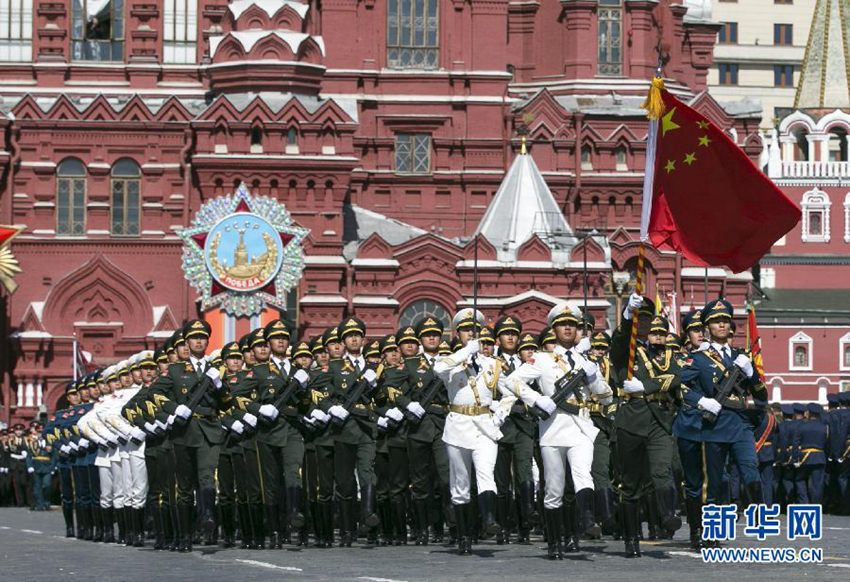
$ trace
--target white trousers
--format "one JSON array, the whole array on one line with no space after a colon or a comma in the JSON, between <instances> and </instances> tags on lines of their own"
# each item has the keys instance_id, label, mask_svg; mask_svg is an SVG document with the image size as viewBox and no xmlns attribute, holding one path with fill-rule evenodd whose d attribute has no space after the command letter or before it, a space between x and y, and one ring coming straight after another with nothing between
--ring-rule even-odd
<instances>
[{"instance_id":1,"label":"white trousers","mask_svg":"<svg viewBox=\"0 0 850 582\"><path fill-rule=\"evenodd\" d=\"M451 500L453 504L462 504L469 503L471 499L471 480L470 476L474 467L478 493L489 491L497 492L494 476L494 471L498 450L497 442L486 439L479 439L479 446L474 449L463 448L448 444L446 445L449 463L449 476Z\"/></svg>"},{"instance_id":2,"label":"white trousers","mask_svg":"<svg viewBox=\"0 0 850 582\"><path fill-rule=\"evenodd\" d=\"M117 509L123 508L125 503L124 484L120 461L110 462L109 467L98 467L98 471L101 495L100 498L100 506L103 508L113 507Z\"/></svg>"},{"instance_id":3,"label":"white trousers","mask_svg":"<svg viewBox=\"0 0 850 582\"><path fill-rule=\"evenodd\" d=\"M541 455L543 464L545 481L544 504L545 509L554 509L562 507L566 481L566 461L569 461L574 488L576 492L586 488L594 489L593 480L591 474L591 468L593 457L593 444L588 438L574 446L541 446Z\"/></svg>"},{"instance_id":4,"label":"white trousers","mask_svg":"<svg viewBox=\"0 0 850 582\"><path fill-rule=\"evenodd\" d=\"M125 505L137 509L143 508L145 504L148 488L148 484L146 466L144 459L131 455L126 458L122 458L121 462L124 481L125 501Z\"/></svg>"}]
</instances>

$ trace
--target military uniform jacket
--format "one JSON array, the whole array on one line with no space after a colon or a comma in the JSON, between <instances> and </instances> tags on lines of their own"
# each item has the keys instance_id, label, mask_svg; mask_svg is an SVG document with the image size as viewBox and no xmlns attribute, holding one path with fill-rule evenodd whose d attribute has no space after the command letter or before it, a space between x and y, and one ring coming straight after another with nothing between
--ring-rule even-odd
<instances>
[{"instance_id":1,"label":"military uniform jacket","mask_svg":"<svg viewBox=\"0 0 850 582\"><path fill-rule=\"evenodd\" d=\"M573 349L567 350L559 345L554 352L535 352L532 357L505 380L511 392L518 395L526 405L532 406L540 394L528 385L536 380L540 390L544 395L552 397L556 391L555 384L559 379L581 367L585 358ZM574 446L587 439L593 442L599 431L590 419L589 409L583 406L577 415L558 408L547 420L539 420L540 446ZM609 402L613 392L599 373L593 382L581 389L585 403L600 403Z\"/></svg>"},{"instance_id":2,"label":"military uniform jacket","mask_svg":"<svg viewBox=\"0 0 850 582\"><path fill-rule=\"evenodd\" d=\"M385 416L387 411L392 408L397 407L403 412L403 408L398 404L398 398L404 393L407 388L408 372L403 362L397 367L384 367L378 379L378 387L374 397L375 411L378 415ZM379 430L378 437L378 450L386 453L386 447L407 448L407 432L409 423L403 422L394 428L389 428L384 431Z\"/></svg>"},{"instance_id":3,"label":"military uniform jacket","mask_svg":"<svg viewBox=\"0 0 850 582\"><path fill-rule=\"evenodd\" d=\"M792 449L793 453L793 461L803 466L826 465L830 430L819 418L800 421L794 436Z\"/></svg>"},{"instance_id":4,"label":"military uniform jacket","mask_svg":"<svg viewBox=\"0 0 850 582\"><path fill-rule=\"evenodd\" d=\"M433 442L442 438L449 402L447 392L444 385L426 409L426 413L419 423L413 423L408 427L407 438L421 442ZM405 359L404 364L408 376L404 392L398 396L397 401L399 407L403 412L411 402L418 401L424 396L424 392L434 378L441 381L434 372L432 364L427 356L423 354L415 357Z\"/></svg>"},{"instance_id":5,"label":"military uniform jacket","mask_svg":"<svg viewBox=\"0 0 850 582\"><path fill-rule=\"evenodd\" d=\"M283 407L276 419L272 421L260 416L257 437L257 441L276 447L285 447L290 438L301 439L300 418L308 406L306 394L295 392L289 401ZM288 386L292 375L296 370L295 366L290 367L290 375L280 368L272 360L252 367L252 378L245 378L244 382L256 385L257 403L261 405L275 403Z\"/></svg>"},{"instance_id":6,"label":"military uniform jacket","mask_svg":"<svg viewBox=\"0 0 850 582\"><path fill-rule=\"evenodd\" d=\"M218 390L207 381L208 387L204 396L186 423L181 426L173 425L171 439L174 444L189 447L199 447L207 445L222 445L224 437L219 418L220 410L229 408L230 394L224 389ZM165 397L162 406L166 413L173 414L179 405L187 404L194 388L205 376L197 374L190 361L170 364L166 373L158 377L152 387L154 393Z\"/></svg>"},{"instance_id":7,"label":"military uniform jacket","mask_svg":"<svg viewBox=\"0 0 850 582\"><path fill-rule=\"evenodd\" d=\"M590 415L594 425L610 439L613 438L614 418L619 405L616 397L613 394L610 403L600 403L592 405L590 409ZM617 373L608 356L598 357L589 354L588 358L598 365L599 372L606 383L612 390L616 394L617 387L621 385Z\"/></svg>"},{"instance_id":8,"label":"military uniform jacket","mask_svg":"<svg viewBox=\"0 0 850 582\"><path fill-rule=\"evenodd\" d=\"M81 438L78 426L77 425L82 418L94 408L94 402L89 402L78 405L72 409L74 419L67 432L69 440L78 444ZM95 462L97 449L91 450L90 448L89 452L77 456L73 464L77 466L92 466Z\"/></svg>"},{"instance_id":9,"label":"military uniform jacket","mask_svg":"<svg viewBox=\"0 0 850 582\"><path fill-rule=\"evenodd\" d=\"M310 379L308 387L308 397L309 401L308 416L316 407L326 413L333 403L330 397L333 390L333 378L329 366L324 368L316 367L310 371ZM334 436L329 425L316 422L310 432L310 439L315 446L334 447Z\"/></svg>"},{"instance_id":10,"label":"military uniform jacket","mask_svg":"<svg viewBox=\"0 0 850 582\"><path fill-rule=\"evenodd\" d=\"M231 393L231 407L222 413L222 418L228 417L235 421L240 421L248 411L248 406L253 404L258 410L259 406L256 402L256 384L249 379L253 377L253 372L243 370L235 373L225 372L222 377L223 386ZM243 454L246 448L256 449L256 434L247 437L245 433L241 435L232 432L228 432L219 454L227 455L234 454ZM250 428L246 425L246 430Z\"/></svg>"},{"instance_id":11,"label":"military uniform jacket","mask_svg":"<svg viewBox=\"0 0 850 582\"><path fill-rule=\"evenodd\" d=\"M696 441L729 443L752 438L751 425L748 418L734 410L722 409L714 423L704 420L697 403L701 397L714 398L723 380L725 374L736 357L743 352L736 348L731 348L731 358L725 359L711 346L705 351L692 352L691 358L684 360L682 370L682 397L683 403L674 421L673 434L677 437ZM753 375L745 381L746 387L755 397L766 401L765 388L754 366Z\"/></svg>"},{"instance_id":12,"label":"military uniform jacket","mask_svg":"<svg viewBox=\"0 0 850 582\"><path fill-rule=\"evenodd\" d=\"M826 415L826 422L829 427L829 448L828 455L830 459L840 459L845 449L845 443L847 432L847 428L845 425L845 419L840 409L832 409Z\"/></svg>"},{"instance_id":13,"label":"military uniform jacket","mask_svg":"<svg viewBox=\"0 0 850 582\"><path fill-rule=\"evenodd\" d=\"M157 434L149 432L145 427L145 423L152 423L159 421L166 425L168 416L161 408L161 404L165 399L162 395L155 395L152 383L141 388L123 407L122 414L131 424L146 432L145 447L144 451L146 456L157 456L171 449L168 431Z\"/></svg>"},{"instance_id":14,"label":"military uniform jacket","mask_svg":"<svg viewBox=\"0 0 850 582\"><path fill-rule=\"evenodd\" d=\"M502 436L501 429L494 424L491 410L497 407L501 410L506 418L509 414L512 406L518 399L513 393L503 393L499 386L501 367L497 365L495 359L479 354L475 355L475 364L465 358L465 352L461 349L453 354L439 358L434 365L434 370L441 378L446 386L451 407L474 407L482 412L475 415L450 411L446 419L442 440L449 445L469 449L476 449L482 440L498 441Z\"/></svg>"},{"instance_id":15,"label":"military uniform jacket","mask_svg":"<svg viewBox=\"0 0 850 582\"><path fill-rule=\"evenodd\" d=\"M529 438L534 439L536 434L536 417L529 413L527 406L519 399L512 406L510 415L506 419L501 428L502 436L499 442L505 444L516 444L520 438ZM514 372L517 367L522 363L518 355L513 357L506 354L500 354L495 360L495 365L499 366L501 374L506 376Z\"/></svg>"},{"instance_id":16,"label":"military uniform jacket","mask_svg":"<svg viewBox=\"0 0 850 582\"><path fill-rule=\"evenodd\" d=\"M371 390L367 387L362 394L360 400L350 412L349 416L341 426L330 422L331 432L336 440L348 444L361 444L375 440L377 435L377 414L372 410L373 406ZM357 370L346 356L341 359L331 361L329 365L329 371L332 381L332 390L329 398L323 400L326 412L333 404L343 405L347 397L348 391L353 388L365 369L377 369L375 365L367 364L363 370Z\"/></svg>"},{"instance_id":17,"label":"military uniform jacket","mask_svg":"<svg viewBox=\"0 0 850 582\"><path fill-rule=\"evenodd\" d=\"M26 465L28 469L33 468L35 473L40 474L48 474L52 472L54 468L54 462L52 452L52 446L48 451L48 443L42 438L31 438L28 442L28 454L26 460Z\"/></svg>"}]
</instances>

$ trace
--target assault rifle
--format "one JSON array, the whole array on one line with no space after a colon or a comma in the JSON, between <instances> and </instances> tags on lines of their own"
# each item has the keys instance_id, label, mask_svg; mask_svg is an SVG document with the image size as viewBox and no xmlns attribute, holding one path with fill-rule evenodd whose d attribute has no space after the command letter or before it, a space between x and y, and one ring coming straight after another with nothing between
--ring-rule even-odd
<instances>
[{"instance_id":1,"label":"assault rifle","mask_svg":"<svg viewBox=\"0 0 850 582\"><path fill-rule=\"evenodd\" d=\"M439 377L434 375L431 380L425 388L422 398L420 398L418 402L423 409L430 405L433 400L435 399L441 388L443 388L443 384ZM407 421L417 426L421 421L419 417L405 408L403 412ZM393 422L391 418L387 422Z\"/></svg>"},{"instance_id":2,"label":"assault rifle","mask_svg":"<svg viewBox=\"0 0 850 582\"><path fill-rule=\"evenodd\" d=\"M581 391L581 387L587 385L587 376L584 370L581 369L573 373L564 375L555 382L555 391L552 398L558 408L568 413L574 414L578 414L580 410L580 406L566 402L571 397L580 402L584 401L584 396ZM528 409L534 414L542 420L546 420L552 415L535 406Z\"/></svg>"},{"instance_id":3,"label":"assault rifle","mask_svg":"<svg viewBox=\"0 0 850 582\"><path fill-rule=\"evenodd\" d=\"M356 404L360 403L362 397L367 390L370 387L368 382L363 378L362 373L353 386L346 391L345 398L341 405L350 415ZM338 418L333 415L331 420L334 425L339 426L344 425L345 421Z\"/></svg>"},{"instance_id":4,"label":"assault rifle","mask_svg":"<svg viewBox=\"0 0 850 582\"><path fill-rule=\"evenodd\" d=\"M743 409L747 406L745 389L739 385L745 377L740 367L733 364L726 374L723 381L715 394L715 399L722 407L732 409L739 410ZM703 419L712 424L717 421L718 415L703 409L702 414Z\"/></svg>"}]
</instances>

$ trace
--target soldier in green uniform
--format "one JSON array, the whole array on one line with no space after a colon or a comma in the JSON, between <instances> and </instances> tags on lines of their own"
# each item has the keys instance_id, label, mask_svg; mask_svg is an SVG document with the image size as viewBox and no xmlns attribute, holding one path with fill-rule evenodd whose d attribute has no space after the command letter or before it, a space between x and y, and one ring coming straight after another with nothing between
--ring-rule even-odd
<instances>
[{"instance_id":1,"label":"soldier in green uniform","mask_svg":"<svg viewBox=\"0 0 850 582\"><path fill-rule=\"evenodd\" d=\"M534 514L534 486L532 466L536 428L535 418L519 399L512 407L509 415L501 427L502 437L498 442L498 453L494 473L497 489L497 502L496 507L497 519L502 528L496 537L497 544L510 543L509 514L515 495L518 502L518 543L530 544L529 536ZM495 365L502 375L507 375L515 371L523 362L518 352L520 336L522 332L522 322L514 316L506 315L497 320L494 326L494 333L498 342L499 350Z\"/></svg>"},{"instance_id":2,"label":"soldier in green uniform","mask_svg":"<svg viewBox=\"0 0 850 582\"><path fill-rule=\"evenodd\" d=\"M262 471L263 495L269 529L269 543L271 548L281 548L285 531L291 526L299 530L304 524L304 517L301 508L301 470L304 454L303 436L300 429L301 417L306 410L305 392L298 388L287 401L275 405L293 380L306 387L309 377L307 372L292 365L285 356L289 343L290 333L285 323L278 319L267 324L264 330L258 329L254 331L251 342L257 364L253 369L253 378L258 388L259 413L262 418L258 431L257 441ZM262 349L262 344L267 344L270 349ZM287 508L281 516L281 507Z\"/></svg>"},{"instance_id":3,"label":"soldier in green uniform","mask_svg":"<svg viewBox=\"0 0 850 582\"><path fill-rule=\"evenodd\" d=\"M617 457L621 482L621 506L623 514L626 557L640 557L639 537L640 533L639 503L642 496L648 495L657 519L664 529L674 532L681 527L681 520L675 513L672 476L671 435L674 410L674 398L681 388L681 367L673 349L664 346L669 327L666 317L655 315L652 301L644 299L636 305L629 304L623 315L623 320L612 337L611 361L623 381L619 396L621 400L615 419ZM627 379L626 371L629 354L629 343L634 309L638 312L638 345L635 357L633 378Z\"/></svg>"},{"instance_id":4,"label":"soldier in green uniform","mask_svg":"<svg viewBox=\"0 0 850 582\"><path fill-rule=\"evenodd\" d=\"M405 392L408 375L394 335L388 335L380 341L380 348L383 359L382 373L379 377L375 398L375 412L381 415L377 422L379 429L375 470L378 479L377 496L384 540L387 545L407 545L407 533L406 493L409 485L409 464L407 454L407 429L403 414L397 405L397 398Z\"/></svg>"},{"instance_id":5,"label":"soldier in green uniform","mask_svg":"<svg viewBox=\"0 0 850 582\"><path fill-rule=\"evenodd\" d=\"M316 439L317 432L320 428L315 419L306 414L303 419L304 423L304 437L305 453L302 474L302 488L305 494L305 517L315 535L317 544L321 544L320 535L321 526L319 522L318 495L319 490ZM308 402L308 414L314 405L312 398L312 390L313 380L321 370L326 369L329 358L320 334L319 335L312 338L309 344L309 350L312 364L308 367L310 378L306 395ZM307 526L301 530L305 533L299 539L299 545L308 546Z\"/></svg>"},{"instance_id":6,"label":"soldier in green uniform","mask_svg":"<svg viewBox=\"0 0 850 582\"><path fill-rule=\"evenodd\" d=\"M594 402L589 407L591 419L599 431L594 442L594 455L591 471L594 482L595 508L603 533L612 534L616 528L616 499L611 479L612 449L614 434L613 422L617 407L616 398L610 403ZM608 357L610 337L604 330L590 334L590 347L588 358L597 364L600 373L607 384L614 390L619 384L617 374Z\"/></svg>"},{"instance_id":7,"label":"soldier in green uniform","mask_svg":"<svg viewBox=\"0 0 850 582\"><path fill-rule=\"evenodd\" d=\"M372 394L376 385L377 375L375 366L367 363L362 351L367 328L361 319L349 316L338 327L338 336L345 346L345 354L340 360L332 361L329 365L333 387L331 397L323 401L330 404L326 411L332 418L331 427L334 438L334 477L337 498L340 505L340 546L350 547L356 535L356 522L353 511L359 481L362 523L368 528L377 527L379 520L375 508L375 482L374 473L376 426L377 417L372 409ZM352 397L349 392L355 390L360 382L367 383L361 394L348 411L344 406Z\"/></svg>"},{"instance_id":8,"label":"soldier in green uniform","mask_svg":"<svg viewBox=\"0 0 850 582\"><path fill-rule=\"evenodd\" d=\"M182 420L175 422L172 431L177 487L177 503L181 541L179 551L192 551L193 504L197 487L202 530L208 540L212 538L215 527L215 482L214 475L218 462L218 453L224 437L219 418L219 411L228 407L230 395L221 389L221 380L218 370L211 368L204 358L210 335L210 325L204 320L191 320L183 327L183 338L189 351L189 360L184 363L175 363L170 366L167 373L159 377L154 384L153 391L167 399L163 404L164 411ZM196 388L204 391L199 403L193 410L187 405Z\"/></svg>"},{"instance_id":9,"label":"soldier in green uniform","mask_svg":"<svg viewBox=\"0 0 850 582\"><path fill-rule=\"evenodd\" d=\"M433 382L442 382L433 371L443 333L443 324L434 317L423 317L415 326L417 336L422 346L422 354L406 359L404 363L408 374L405 392L397 396L397 403L400 409L414 415L417 419L409 424L407 438L412 494L418 536L416 540L416 545L428 545L428 531L430 523L428 508L432 492L438 485L444 513L452 525L450 503L448 458L445 444L442 439L448 407L448 396L444 385L440 387L435 398L425 407L418 402Z\"/></svg>"}]
</instances>

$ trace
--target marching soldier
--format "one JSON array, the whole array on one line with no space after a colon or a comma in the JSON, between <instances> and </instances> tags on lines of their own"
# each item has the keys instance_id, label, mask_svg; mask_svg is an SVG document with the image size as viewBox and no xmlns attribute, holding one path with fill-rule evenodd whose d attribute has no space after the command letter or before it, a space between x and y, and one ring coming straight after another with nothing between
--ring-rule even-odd
<instances>
[{"instance_id":1,"label":"marching soldier","mask_svg":"<svg viewBox=\"0 0 850 582\"><path fill-rule=\"evenodd\" d=\"M434 372L434 364L438 358L438 352L443 332L443 324L435 318L428 316L418 321L415 326L416 336L422 347L422 353L405 359L404 363L408 374L405 392L397 397L398 406L407 414L416 417L408 423L407 442L415 526L418 533L416 545L428 545L428 529L430 524L428 507L432 492L438 489L447 521L453 523L448 506L450 502L449 487L449 467L445 444L442 439L447 413L448 397L442 381ZM400 348L404 354L407 345L414 345L408 330L403 330ZM419 403L427 391L435 396L425 405ZM439 536L441 524L435 528L436 540L442 541Z\"/></svg>"},{"instance_id":2,"label":"marching soldier","mask_svg":"<svg viewBox=\"0 0 850 582\"><path fill-rule=\"evenodd\" d=\"M769 408L754 433L756 451L764 501L765 505L772 505L774 501L774 488L775 484L774 473L774 465L776 461L776 449L775 442L777 435L778 415L781 416L779 405L775 404Z\"/></svg>"},{"instance_id":3,"label":"marching soldier","mask_svg":"<svg viewBox=\"0 0 850 582\"><path fill-rule=\"evenodd\" d=\"M70 408L56 411L50 421L45 427L45 438L53 447L57 462L60 484L60 492L63 516L66 528L66 537L74 537L74 488L72 474L72 463L70 455L65 450L60 450L63 446L62 431L69 426L68 416L69 410L80 403L80 399L74 382L67 382L65 389L65 396ZM108 523L111 530L111 519Z\"/></svg>"},{"instance_id":4,"label":"marching soldier","mask_svg":"<svg viewBox=\"0 0 850 582\"><path fill-rule=\"evenodd\" d=\"M530 543L529 537L534 511L534 483L532 471L532 464L536 426L535 419L524 404L517 402L512 406L511 411L501 428L502 437L498 442L498 453L495 470L495 477L497 488L497 518L503 530L497 535L497 544L510 543L509 516L513 497L510 492L515 492L519 505L518 543ZM523 363L518 352L522 324L517 318L507 315L496 321L494 328L499 347L499 354L495 361L502 375L510 375Z\"/></svg>"},{"instance_id":5,"label":"marching soldier","mask_svg":"<svg viewBox=\"0 0 850 582\"><path fill-rule=\"evenodd\" d=\"M458 537L458 551L460 555L470 555L474 528L473 509L471 501L473 467L478 496L477 500L484 536L494 536L502 530L495 518L496 488L494 473L498 449L497 442L502 436L500 429L517 398L510 392L500 392L504 395L499 400L501 371L495 360L481 353L479 341L473 338L477 329L483 328L484 318L480 312L464 308L453 317L453 325L463 346L451 355L438 358L434 365L434 371L446 385L450 406L442 438L446 444L449 461L451 494Z\"/></svg>"},{"instance_id":6,"label":"marching soldier","mask_svg":"<svg viewBox=\"0 0 850 582\"><path fill-rule=\"evenodd\" d=\"M683 349L688 352L692 352L700 349L704 341L704 326L702 322L701 310L691 310L682 317L682 328L684 335Z\"/></svg>"},{"instance_id":7,"label":"marching soldier","mask_svg":"<svg viewBox=\"0 0 850 582\"><path fill-rule=\"evenodd\" d=\"M795 435L795 440L793 444L795 475L795 486L798 503L805 504L821 504L823 500L825 469L829 444L829 426L822 421L823 408L820 404L812 402L807 404L808 419L802 421Z\"/></svg>"},{"instance_id":8,"label":"marching soldier","mask_svg":"<svg viewBox=\"0 0 850 582\"><path fill-rule=\"evenodd\" d=\"M504 380L506 390L520 396L527 406L536 406L550 416L539 422L541 454L544 468L545 492L544 501L549 559L562 559L565 550L562 532L573 538L570 543L577 550L577 536L583 532L595 537L599 535L595 522L593 505L594 499L592 474L593 446L598 430L589 418L588 403L609 399L613 393L598 373L598 367L573 349L577 342L581 312L569 303L560 303L549 312L548 320L557 341L552 352L541 351ZM563 402L554 402L551 397L557 395L556 381L575 375L580 370L584 372L587 384L578 389L581 399L575 394ZM577 513L570 512L564 529L562 507L567 476L566 467L570 468L575 495ZM536 380L542 394L531 389L527 383Z\"/></svg>"},{"instance_id":9,"label":"marching soldier","mask_svg":"<svg viewBox=\"0 0 850 582\"><path fill-rule=\"evenodd\" d=\"M627 377L633 306L631 300L623 315L623 320L613 335L611 353L612 363L624 379L615 421L617 454L621 487L621 509L623 514L626 557L641 557L639 505L641 497L647 496L649 501L649 519L654 528L656 516L661 526L670 533L681 528L681 521L675 513L676 492L672 480L672 443L670 436L673 421L674 397L681 385L681 373L676 352L665 344L669 326L667 318L655 314L652 302L645 299L636 308L638 312L637 336L640 344L636 349L633 375L631 379Z\"/></svg>"},{"instance_id":10,"label":"marching soldier","mask_svg":"<svg viewBox=\"0 0 850 582\"><path fill-rule=\"evenodd\" d=\"M198 511L204 536L207 542L212 539L215 527L215 487L214 474L218 463L219 449L224 440L224 436L219 417L219 411L228 407L230 396L228 392L221 390L222 385L219 371L208 364L204 357L209 342L210 324L202 320L191 320L183 327L182 344L175 343L176 356L181 359L180 348L184 347L189 351L188 362L171 364L167 373L159 377L154 384L154 393L164 397L163 408L167 413L176 417L172 432L175 467L177 479L177 499L178 517L181 540L179 551L183 552L192 551L192 532L195 489L198 488ZM196 390L202 390L199 401L193 408L188 407Z\"/></svg>"},{"instance_id":11,"label":"marching soldier","mask_svg":"<svg viewBox=\"0 0 850 582\"><path fill-rule=\"evenodd\" d=\"M407 545L407 532L406 495L409 484L409 470L407 452L407 425L404 421L404 415L397 406L397 399L406 389L408 375L399 348L393 335L388 335L380 341L380 348L383 358L383 366L374 400L376 413L381 415L377 422L379 428L375 471L378 477L377 492L380 515L385 544L400 545Z\"/></svg>"}]
</instances>

